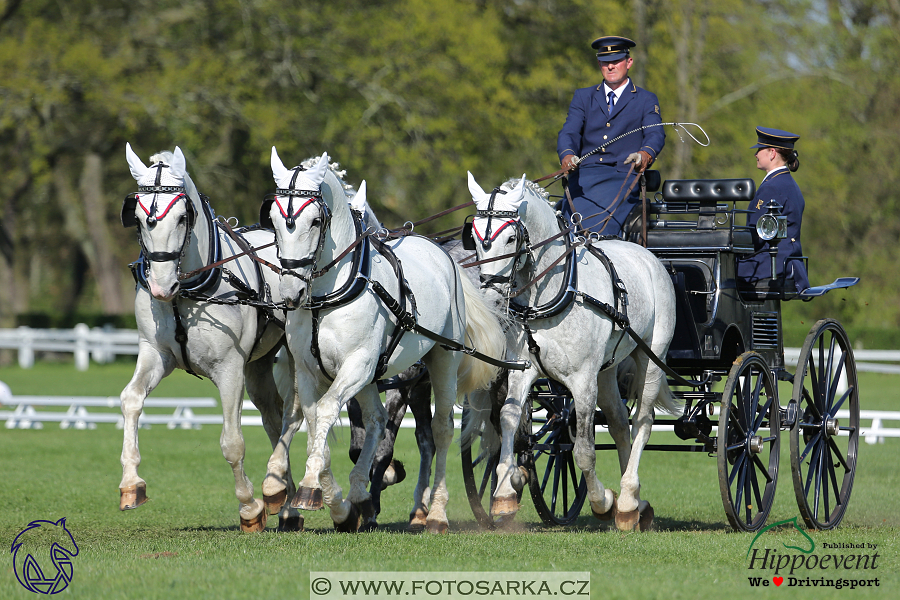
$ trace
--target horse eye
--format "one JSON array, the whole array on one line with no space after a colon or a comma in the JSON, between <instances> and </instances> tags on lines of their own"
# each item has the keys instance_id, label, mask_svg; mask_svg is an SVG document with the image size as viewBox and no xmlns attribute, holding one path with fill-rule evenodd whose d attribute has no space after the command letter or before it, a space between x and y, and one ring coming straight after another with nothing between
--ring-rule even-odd
<instances>
[{"instance_id":1,"label":"horse eye","mask_svg":"<svg viewBox=\"0 0 900 600\"><path fill-rule=\"evenodd\" d=\"M508 245L515 243L516 239L516 236L514 235L510 235L508 239L507 244Z\"/></svg>"},{"instance_id":2,"label":"horse eye","mask_svg":"<svg viewBox=\"0 0 900 600\"><path fill-rule=\"evenodd\" d=\"M312 226L315 227L320 227L322 223L322 219L320 218L315 218L312 222Z\"/></svg>"}]
</instances>

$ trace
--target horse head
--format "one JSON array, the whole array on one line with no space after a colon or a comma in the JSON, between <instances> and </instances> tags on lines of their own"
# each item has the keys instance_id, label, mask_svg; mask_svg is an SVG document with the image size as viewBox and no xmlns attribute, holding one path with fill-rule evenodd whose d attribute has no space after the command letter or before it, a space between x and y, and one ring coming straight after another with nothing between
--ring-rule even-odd
<instances>
[{"instance_id":1,"label":"horse head","mask_svg":"<svg viewBox=\"0 0 900 600\"><path fill-rule=\"evenodd\" d=\"M147 279L149 290L153 297L162 301L171 301L179 291L179 273L182 259L191 243L193 227L197 217L197 209L193 203L201 201L195 187L187 174L185 158L179 146L172 152L163 152L150 157L151 165L147 167L133 151L130 144L126 144L126 158L132 175L139 187L139 191L127 198L123 206L122 222L125 227L137 226L139 242L147 265Z\"/></svg>"},{"instance_id":2,"label":"horse head","mask_svg":"<svg viewBox=\"0 0 900 600\"><path fill-rule=\"evenodd\" d=\"M471 237L466 243L474 246L480 260L496 259L481 265L481 276L482 288L492 289L502 296L506 296L518 272L525 266L528 249L528 233L522 222L522 217L528 212L529 204L526 194L525 175L520 180L508 182L489 193L485 192L476 181L470 171L468 177L469 190L476 205L477 211L471 230Z\"/></svg>"},{"instance_id":3,"label":"horse head","mask_svg":"<svg viewBox=\"0 0 900 600\"><path fill-rule=\"evenodd\" d=\"M260 223L274 227L282 270L280 290L287 307L295 308L305 303L308 298L311 276L320 260L328 235L327 231L332 217L334 203L332 199L326 200L322 184L325 180L328 169L328 156L325 152L309 170L299 166L289 169L285 167L273 145L271 159L273 175L277 187L275 195L268 196L261 210Z\"/></svg>"}]
</instances>

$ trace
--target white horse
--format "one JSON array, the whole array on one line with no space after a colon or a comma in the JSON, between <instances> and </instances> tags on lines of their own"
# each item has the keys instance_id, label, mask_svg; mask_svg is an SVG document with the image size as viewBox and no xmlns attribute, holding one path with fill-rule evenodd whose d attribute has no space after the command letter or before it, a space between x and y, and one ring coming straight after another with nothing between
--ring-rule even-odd
<instances>
[{"instance_id":1,"label":"white horse","mask_svg":"<svg viewBox=\"0 0 900 600\"><path fill-rule=\"evenodd\" d=\"M238 243L223 231L205 197L201 196L186 170L186 161L180 148L152 156L148 168L127 144L126 158L140 191L126 199L122 212L123 226L137 226L143 258L133 266L136 280L135 311L140 338L135 374L120 396L124 419L123 476L120 485L120 510L136 508L147 500L145 481L139 477L138 420L146 396L177 367L210 378L220 392L224 420L220 447L234 474L242 531L259 531L265 528L266 518L263 502L253 498L253 487L243 469L245 448L241 428L241 413L244 384L254 404L260 409L266 431L274 447L279 438L284 404L273 375L274 356L282 344L283 330L272 312L236 302L250 299L279 303L278 275L246 256L191 276L186 276L218 260L242 253ZM275 241L273 232L251 228L238 234L251 247L260 247ZM280 525L282 529L302 529L302 519L297 512L284 511ZM257 251L261 258L277 264L275 247ZM217 299L227 304L211 304L206 297Z\"/></svg>"},{"instance_id":2,"label":"white horse","mask_svg":"<svg viewBox=\"0 0 900 600\"><path fill-rule=\"evenodd\" d=\"M542 373L566 386L574 398L577 425L574 458L585 477L592 511L600 519L614 519L621 530L646 529L652 522L652 509L639 495L638 463L651 431L654 404L674 412L676 408L663 373L610 316L590 301L595 300L626 313L632 328L657 356L664 357L673 336L675 321L675 295L669 275L654 254L635 244L614 240L595 243L609 259L627 291L627 311L615 296L615 280L603 262L582 246L571 249L567 235L539 247L532 247L561 233L561 223L540 188L523 179L506 183L491 194L485 192L469 172L467 184L478 209L473 229L479 260L508 256L481 266L483 287L498 291L520 317L508 331L510 352L531 355L532 367L524 372L510 371L508 397L501 410L501 459L496 471L498 481L492 504L492 515L509 520L518 510L516 488L524 485L513 454L513 442L531 386ZM616 443L622 475L620 496L602 485L595 472L594 411L598 404L608 418L609 430ZM631 438L629 434L628 415L617 389L616 365L631 354L636 364L633 392L638 397ZM511 303L508 296L548 269L547 273ZM474 407L473 414L490 414L489 407ZM525 321L521 317L526 306L531 308Z\"/></svg>"},{"instance_id":3,"label":"white horse","mask_svg":"<svg viewBox=\"0 0 900 600\"><path fill-rule=\"evenodd\" d=\"M360 230L347 204L336 198L331 186L326 184L327 154L308 170L286 168L273 147L272 166L278 192L264 207L275 228L282 267L281 292L286 304L302 309L289 312L286 330L287 342L296 364L296 382L299 401L285 415L282 439L269 463L268 480L280 477L286 464L286 455L303 411L309 426L307 470L291 505L312 511L327 505L338 529L356 530L360 515L372 512L367 486L374 452L384 430L386 415L373 380L398 374L422 358L428 368L435 397L435 412L432 426L436 451L434 479L429 500L422 491L413 510L427 510L426 531L445 532L450 528L447 518L446 458L453 436L452 407L458 396L489 385L497 370L460 352L449 351L415 328L390 343L399 324L398 313L405 313L404 324L409 330L415 325L458 344L465 343L492 357L500 357L505 342L497 319L480 298L480 294L439 246L423 238L411 236L388 242L385 247L367 237L348 254L341 256L358 238ZM366 428L366 439L350 478L350 487L346 501L331 474L326 437L336 420L342 405L354 396L358 399ZM388 304L399 303L400 311L389 310Z\"/></svg>"}]
</instances>

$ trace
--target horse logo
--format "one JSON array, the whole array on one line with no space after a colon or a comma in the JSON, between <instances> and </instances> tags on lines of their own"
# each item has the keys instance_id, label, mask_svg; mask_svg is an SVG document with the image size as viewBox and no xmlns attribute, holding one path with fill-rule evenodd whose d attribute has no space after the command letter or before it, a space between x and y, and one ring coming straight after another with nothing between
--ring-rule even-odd
<instances>
[{"instance_id":1,"label":"horse logo","mask_svg":"<svg viewBox=\"0 0 900 600\"><path fill-rule=\"evenodd\" d=\"M77 545L68 529L64 517L55 522L43 520L32 521L26 528L17 535L11 547L11 552L14 556L14 571L20 584L31 592L48 595L58 593L66 589L73 577L73 565L72 560L79 552ZM56 569L55 573L48 569L51 563Z\"/></svg>"},{"instance_id":2,"label":"horse logo","mask_svg":"<svg viewBox=\"0 0 900 600\"><path fill-rule=\"evenodd\" d=\"M756 541L762 534L771 529L777 527L790 524L799 532L804 536L809 543L808 550L798 546L791 546L781 542L785 548L799 551L805 554L811 554L815 549L815 541L798 525L798 517L795 516L794 518L777 522L767 526L760 530L756 535L748 548L747 555L748 557Z\"/></svg>"}]
</instances>

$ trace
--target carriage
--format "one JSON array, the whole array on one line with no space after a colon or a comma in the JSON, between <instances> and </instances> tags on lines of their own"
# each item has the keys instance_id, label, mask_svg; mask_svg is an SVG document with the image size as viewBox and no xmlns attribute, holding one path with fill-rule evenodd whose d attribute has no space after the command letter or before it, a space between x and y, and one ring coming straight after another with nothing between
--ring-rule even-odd
<instances>
[{"instance_id":1,"label":"carriage","mask_svg":"<svg viewBox=\"0 0 900 600\"><path fill-rule=\"evenodd\" d=\"M792 374L785 361L781 321L781 301L809 300L832 290L856 285L858 278L841 278L830 284L795 293L792 279L776 278L748 285L735 277L738 257L754 252L752 233L746 223L747 205L756 195L753 179L661 181L658 171L647 171L643 182L654 198L636 209L625 230L628 240L642 243L664 264L671 277L676 297L676 333L665 357L670 388L684 406L680 416L654 417L653 424L670 426L680 443L646 445L645 450L704 453L717 459L720 492L728 521L736 531L755 531L763 527L773 504L779 471L782 431L788 432L792 481L800 512L809 528L832 529L842 521L852 489L859 441L859 400L856 369L848 336L835 319L817 321L808 334ZM539 516L548 525L568 525L580 515L586 496L585 476L578 474L573 456L575 412L571 394L559 382L542 378L532 386L515 443L518 465L529 491ZM484 452L477 439L462 451L464 482L471 507L481 526L494 527L490 506L499 452ZM772 209L767 235L777 244L778 212ZM605 414L595 409L594 427L607 425ZM614 449L613 443L595 443L596 450ZM463 428L472 414L463 411ZM490 418L496 429L498 413Z\"/></svg>"}]
</instances>

